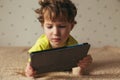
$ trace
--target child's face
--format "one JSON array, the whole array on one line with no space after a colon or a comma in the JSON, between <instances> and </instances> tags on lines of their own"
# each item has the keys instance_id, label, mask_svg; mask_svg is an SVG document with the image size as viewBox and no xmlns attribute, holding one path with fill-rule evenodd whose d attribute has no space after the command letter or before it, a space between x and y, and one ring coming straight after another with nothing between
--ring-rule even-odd
<instances>
[{"instance_id":1,"label":"child's face","mask_svg":"<svg viewBox=\"0 0 120 80\"><path fill-rule=\"evenodd\" d=\"M73 24L63 21L57 20L54 22L53 22L50 20L45 19L44 22L43 26L44 30L45 33L47 37L50 42L51 46L54 48L63 47L65 44L69 36L70 31L71 31L73 26L71 25Z\"/></svg>"}]
</instances>

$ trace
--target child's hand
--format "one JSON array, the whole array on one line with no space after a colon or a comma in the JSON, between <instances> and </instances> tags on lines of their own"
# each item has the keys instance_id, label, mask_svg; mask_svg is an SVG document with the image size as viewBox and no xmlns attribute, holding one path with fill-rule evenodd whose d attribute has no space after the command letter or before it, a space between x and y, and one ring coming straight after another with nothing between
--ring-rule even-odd
<instances>
[{"instance_id":1,"label":"child's hand","mask_svg":"<svg viewBox=\"0 0 120 80\"><path fill-rule=\"evenodd\" d=\"M31 66L30 63L27 63L27 65L25 71L25 75L28 77L33 77L35 74L36 73Z\"/></svg>"},{"instance_id":2,"label":"child's hand","mask_svg":"<svg viewBox=\"0 0 120 80\"><path fill-rule=\"evenodd\" d=\"M81 69L80 70L80 74L84 74L84 70L86 70L88 66L92 63L92 59L91 55L87 55L87 56L83 58L83 59L79 61L78 65Z\"/></svg>"},{"instance_id":3,"label":"child's hand","mask_svg":"<svg viewBox=\"0 0 120 80\"><path fill-rule=\"evenodd\" d=\"M83 69L87 68L92 62L92 57L89 55L87 55L87 56L83 58L83 59L79 61L78 66L82 68Z\"/></svg>"}]
</instances>

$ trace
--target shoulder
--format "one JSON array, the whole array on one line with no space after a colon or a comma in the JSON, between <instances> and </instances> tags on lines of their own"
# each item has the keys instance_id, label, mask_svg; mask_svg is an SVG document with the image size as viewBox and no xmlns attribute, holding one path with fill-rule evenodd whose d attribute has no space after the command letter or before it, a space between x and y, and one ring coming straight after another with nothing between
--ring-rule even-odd
<instances>
[{"instance_id":1,"label":"shoulder","mask_svg":"<svg viewBox=\"0 0 120 80\"><path fill-rule=\"evenodd\" d=\"M38 45L40 43L44 43L48 42L48 40L45 34L42 34L37 40Z\"/></svg>"},{"instance_id":2,"label":"shoulder","mask_svg":"<svg viewBox=\"0 0 120 80\"><path fill-rule=\"evenodd\" d=\"M45 34L42 35L38 38L36 42L28 52L30 53L36 51L40 51L45 50L50 48L49 42Z\"/></svg>"},{"instance_id":3,"label":"shoulder","mask_svg":"<svg viewBox=\"0 0 120 80\"><path fill-rule=\"evenodd\" d=\"M70 35L67 42L67 46L70 46L78 44L77 40Z\"/></svg>"}]
</instances>

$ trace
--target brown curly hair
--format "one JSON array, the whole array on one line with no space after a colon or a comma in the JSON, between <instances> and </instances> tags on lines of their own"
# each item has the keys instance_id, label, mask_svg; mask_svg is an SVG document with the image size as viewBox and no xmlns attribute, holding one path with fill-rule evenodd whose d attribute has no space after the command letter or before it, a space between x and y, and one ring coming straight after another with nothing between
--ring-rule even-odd
<instances>
[{"instance_id":1,"label":"brown curly hair","mask_svg":"<svg viewBox=\"0 0 120 80\"><path fill-rule=\"evenodd\" d=\"M70 22L76 24L75 17L77 13L77 10L75 6L72 2L71 0L39 0L39 4L42 6L34 11L39 15L38 17L39 23L40 21L43 27L44 19L45 18L49 19L53 21L54 21L58 18L61 18L62 20Z\"/></svg>"}]
</instances>

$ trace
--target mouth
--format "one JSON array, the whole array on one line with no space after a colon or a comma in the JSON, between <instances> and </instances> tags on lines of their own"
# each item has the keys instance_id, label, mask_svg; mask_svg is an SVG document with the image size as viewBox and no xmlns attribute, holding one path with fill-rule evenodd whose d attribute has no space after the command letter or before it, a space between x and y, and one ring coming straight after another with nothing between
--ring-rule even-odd
<instances>
[{"instance_id":1,"label":"mouth","mask_svg":"<svg viewBox=\"0 0 120 80\"><path fill-rule=\"evenodd\" d=\"M60 42L62 40L59 38L52 38L52 41L55 42Z\"/></svg>"}]
</instances>

